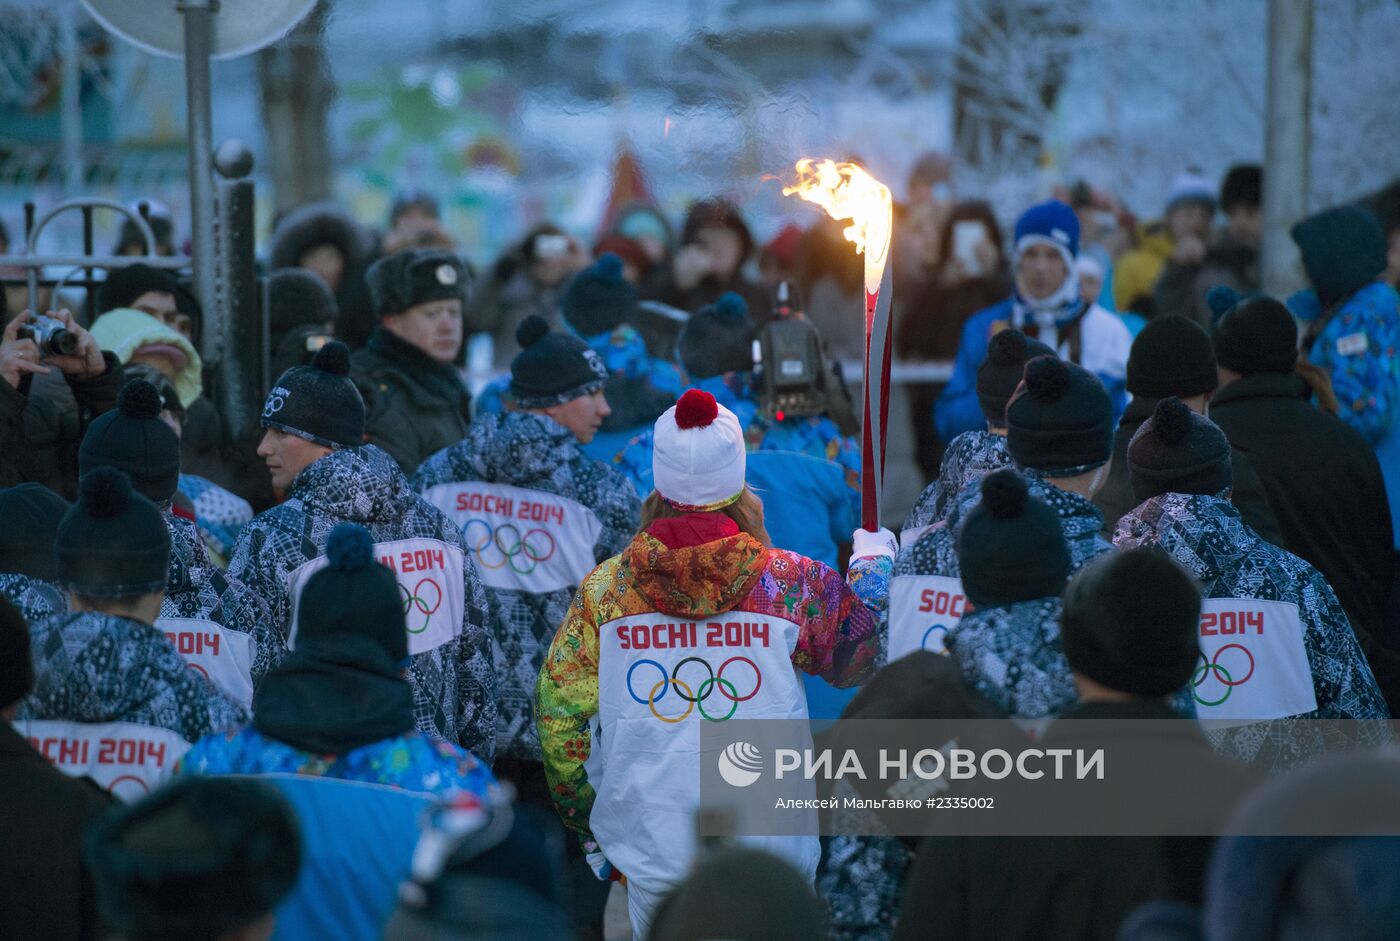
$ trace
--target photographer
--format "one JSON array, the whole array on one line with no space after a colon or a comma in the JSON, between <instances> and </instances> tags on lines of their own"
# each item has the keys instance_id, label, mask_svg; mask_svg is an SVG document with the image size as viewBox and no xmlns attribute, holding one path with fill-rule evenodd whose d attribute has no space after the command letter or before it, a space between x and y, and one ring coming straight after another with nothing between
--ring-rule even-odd
<instances>
[{"instance_id":1,"label":"photographer","mask_svg":"<svg viewBox=\"0 0 1400 941\"><path fill-rule=\"evenodd\" d=\"M27 311L8 323L0 340L0 450L0 486L10 486L27 481L39 482L70 499L77 494L77 451L89 421L113 407L123 376L115 354L101 351L94 339L65 309L39 319ZM72 353L59 353L57 344L71 345Z\"/></svg>"}]
</instances>

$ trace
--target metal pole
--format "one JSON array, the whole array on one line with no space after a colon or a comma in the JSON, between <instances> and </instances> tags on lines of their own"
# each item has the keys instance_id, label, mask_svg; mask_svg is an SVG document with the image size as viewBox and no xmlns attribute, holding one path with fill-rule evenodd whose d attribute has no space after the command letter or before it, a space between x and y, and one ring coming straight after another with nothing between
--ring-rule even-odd
<instances>
[{"instance_id":1,"label":"metal pole","mask_svg":"<svg viewBox=\"0 0 1400 941\"><path fill-rule=\"evenodd\" d=\"M1313 0L1270 0L1268 20L1268 52L1262 221L1261 276L1263 290L1277 297L1286 297L1303 285L1297 250L1288 232L1291 226L1306 215L1309 178L1310 109L1312 65Z\"/></svg>"},{"instance_id":2,"label":"metal pole","mask_svg":"<svg viewBox=\"0 0 1400 941\"><path fill-rule=\"evenodd\" d=\"M61 110L61 127L66 189L71 195L81 192L84 180L83 151L83 129L81 105L81 55L77 35L77 5L69 5L63 9L60 20L62 65Z\"/></svg>"},{"instance_id":3,"label":"metal pole","mask_svg":"<svg viewBox=\"0 0 1400 941\"><path fill-rule=\"evenodd\" d=\"M218 321L216 268L215 195L212 174L210 55L212 50L213 17L217 9L217 0L182 0L177 7L184 16L184 32L189 149L190 207L194 288L207 321L202 332L200 354L206 367L217 366L222 352L222 326Z\"/></svg>"}]
</instances>

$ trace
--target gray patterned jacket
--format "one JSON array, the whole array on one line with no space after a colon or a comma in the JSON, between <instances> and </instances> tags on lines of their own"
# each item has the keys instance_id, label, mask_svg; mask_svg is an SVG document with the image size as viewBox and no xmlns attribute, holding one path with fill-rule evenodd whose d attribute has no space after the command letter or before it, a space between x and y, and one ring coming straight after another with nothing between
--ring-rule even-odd
<instances>
[{"instance_id":1,"label":"gray patterned jacket","mask_svg":"<svg viewBox=\"0 0 1400 941\"><path fill-rule=\"evenodd\" d=\"M926 488L904 521L901 532L923 529L947 518L954 506L954 500L970 486L995 470L1011 465L1011 458L1006 448L1006 437L984 430L961 432L949 445L942 458L939 477Z\"/></svg>"},{"instance_id":2,"label":"gray patterned jacket","mask_svg":"<svg viewBox=\"0 0 1400 941\"><path fill-rule=\"evenodd\" d=\"M1249 598L1297 604L1317 703L1316 711L1293 718L1206 732L1216 750L1273 772L1310 760L1323 750L1347 747L1356 740L1372 744L1390 738L1385 723L1363 721L1352 728L1342 724L1309 722L1313 719L1383 720L1389 716L1387 706L1338 599L1319 571L1300 558L1268 543L1248 528L1231 502L1220 497L1169 493L1148 500L1121 518L1113 542L1120 548L1155 546L1169 553L1201 582L1205 598Z\"/></svg>"},{"instance_id":3,"label":"gray patterned jacket","mask_svg":"<svg viewBox=\"0 0 1400 941\"><path fill-rule=\"evenodd\" d=\"M478 416L463 441L428 458L413 477L414 489L425 494L440 486L472 481L500 484L565 497L590 509L602 525L592 548L592 562L596 564L622 551L639 529L640 501L631 483L618 471L582 453L572 433L550 418L532 413L513 412ZM541 757L532 704L543 661L558 627L563 623L577 585L537 593L487 585L493 628L493 648L498 674L498 753L539 762Z\"/></svg>"},{"instance_id":4,"label":"gray patterned jacket","mask_svg":"<svg viewBox=\"0 0 1400 941\"><path fill-rule=\"evenodd\" d=\"M167 729L192 743L209 734L243 724L248 720L248 711L214 687L208 679L189 669L168 639L155 627L131 619L92 612L62 614L30 626L36 681L34 690L22 703L19 719L60 720L87 723L127 722Z\"/></svg>"},{"instance_id":5,"label":"gray patterned jacket","mask_svg":"<svg viewBox=\"0 0 1400 941\"><path fill-rule=\"evenodd\" d=\"M279 643L285 648L293 627L293 576L323 555L326 540L336 523L349 522L365 526L377 544L414 539L432 540L463 550L461 632L445 643L414 655L409 669L419 730L464 746L489 765L496 753L496 678L489 636L487 598L458 528L445 515L415 494L395 461L379 447L366 445L334 451L300 471L283 503L257 516L242 530L229 567L229 575L260 596L268 605ZM416 595L406 598L406 610L419 603ZM456 585L442 589L435 599L445 597Z\"/></svg>"},{"instance_id":6,"label":"gray patterned jacket","mask_svg":"<svg viewBox=\"0 0 1400 941\"><path fill-rule=\"evenodd\" d=\"M60 587L47 581L16 573L0 574L0 593L14 606L31 626L54 615L64 613L69 609L66 596Z\"/></svg>"}]
</instances>

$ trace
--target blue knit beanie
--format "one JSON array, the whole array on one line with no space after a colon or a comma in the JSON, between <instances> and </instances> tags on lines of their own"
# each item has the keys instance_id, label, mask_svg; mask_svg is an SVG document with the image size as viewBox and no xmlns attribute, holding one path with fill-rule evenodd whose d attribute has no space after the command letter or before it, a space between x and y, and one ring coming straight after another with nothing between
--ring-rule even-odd
<instances>
[{"instance_id":1,"label":"blue knit beanie","mask_svg":"<svg viewBox=\"0 0 1400 941\"><path fill-rule=\"evenodd\" d=\"M1058 200L1050 200L1031 207L1017 220L1014 236L1014 249L1018 255L1031 244L1048 244L1068 254L1070 262L1078 255L1079 249L1080 228L1078 219L1070 205Z\"/></svg>"}]
</instances>

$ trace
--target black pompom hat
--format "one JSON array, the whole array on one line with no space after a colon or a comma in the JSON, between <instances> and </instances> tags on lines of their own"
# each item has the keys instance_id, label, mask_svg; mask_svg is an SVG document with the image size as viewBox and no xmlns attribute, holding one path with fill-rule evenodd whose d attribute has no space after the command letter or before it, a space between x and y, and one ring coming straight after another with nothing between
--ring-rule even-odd
<instances>
[{"instance_id":1,"label":"black pompom hat","mask_svg":"<svg viewBox=\"0 0 1400 941\"><path fill-rule=\"evenodd\" d=\"M1207 418L1192 412L1179 398L1169 397L1158 403L1152 416L1134 434L1127 451L1131 485L1135 499L1141 502L1164 493L1178 493L1198 495L1223 495L1232 488L1232 469L1230 445L1222 430Z\"/></svg>"},{"instance_id":2,"label":"black pompom hat","mask_svg":"<svg viewBox=\"0 0 1400 941\"><path fill-rule=\"evenodd\" d=\"M976 390L979 404L987 421L998 428L1004 426L1007 406L1023 377L1025 365L1029 360L1042 356L1056 356L1055 350L1029 337L1022 330L1006 329L994 334L989 343L987 357L977 371Z\"/></svg>"},{"instance_id":3,"label":"black pompom hat","mask_svg":"<svg viewBox=\"0 0 1400 941\"><path fill-rule=\"evenodd\" d=\"M1074 476L1105 464L1111 457L1113 439L1112 404L1109 394L1097 377L1081 367L1052 356L1041 356L1026 363L1023 384L1007 407L1007 450L1017 465L1044 477Z\"/></svg>"},{"instance_id":4,"label":"black pompom hat","mask_svg":"<svg viewBox=\"0 0 1400 941\"><path fill-rule=\"evenodd\" d=\"M517 328L516 339L521 348L511 364L510 393L518 407L526 409L548 408L585 395L590 395L603 387L608 375L601 357L577 336L550 331L547 322L538 315L530 315Z\"/></svg>"},{"instance_id":5,"label":"black pompom hat","mask_svg":"<svg viewBox=\"0 0 1400 941\"><path fill-rule=\"evenodd\" d=\"M1058 514L1049 505L1030 495L1026 481L1013 470L1003 469L983 477L980 502L971 510L958 535L957 546L962 583L969 601L980 607L1059 596L1070 573L1070 554Z\"/></svg>"},{"instance_id":6,"label":"black pompom hat","mask_svg":"<svg viewBox=\"0 0 1400 941\"><path fill-rule=\"evenodd\" d=\"M160 392L155 385L140 378L128 381L120 390L115 408L108 411L91 422L79 448L79 474L84 475L99 467L113 467L125 472L135 489L150 500L160 503L171 500L177 488L180 469L180 437L159 417L164 405Z\"/></svg>"},{"instance_id":7,"label":"black pompom hat","mask_svg":"<svg viewBox=\"0 0 1400 941\"><path fill-rule=\"evenodd\" d=\"M753 368L753 343L756 328L748 315L747 303L737 293L727 292L712 305L702 308L686 322L677 340L677 353L681 364L692 379L697 380L734 372L747 372Z\"/></svg>"},{"instance_id":8,"label":"black pompom hat","mask_svg":"<svg viewBox=\"0 0 1400 941\"><path fill-rule=\"evenodd\" d=\"M55 546L59 582L76 596L97 599L128 599L166 588L171 542L163 515L152 501L133 490L125 473L112 467L98 467L81 478L79 500L67 511L59 525Z\"/></svg>"},{"instance_id":9,"label":"black pompom hat","mask_svg":"<svg viewBox=\"0 0 1400 941\"><path fill-rule=\"evenodd\" d=\"M350 358L348 348L342 343L333 340L321 348L308 366L298 366L284 372L267 396L261 420L261 427L283 431L329 448L357 447L364 442L366 410L362 396L349 376Z\"/></svg>"},{"instance_id":10,"label":"black pompom hat","mask_svg":"<svg viewBox=\"0 0 1400 941\"><path fill-rule=\"evenodd\" d=\"M637 300L637 289L623 277L623 262L619 256L610 252L604 254L591 266L579 272L570 282L564 292L561 303L563 317L567 324L583 338L610 332L632 319Z\"/></svg>"}]
</instances>

